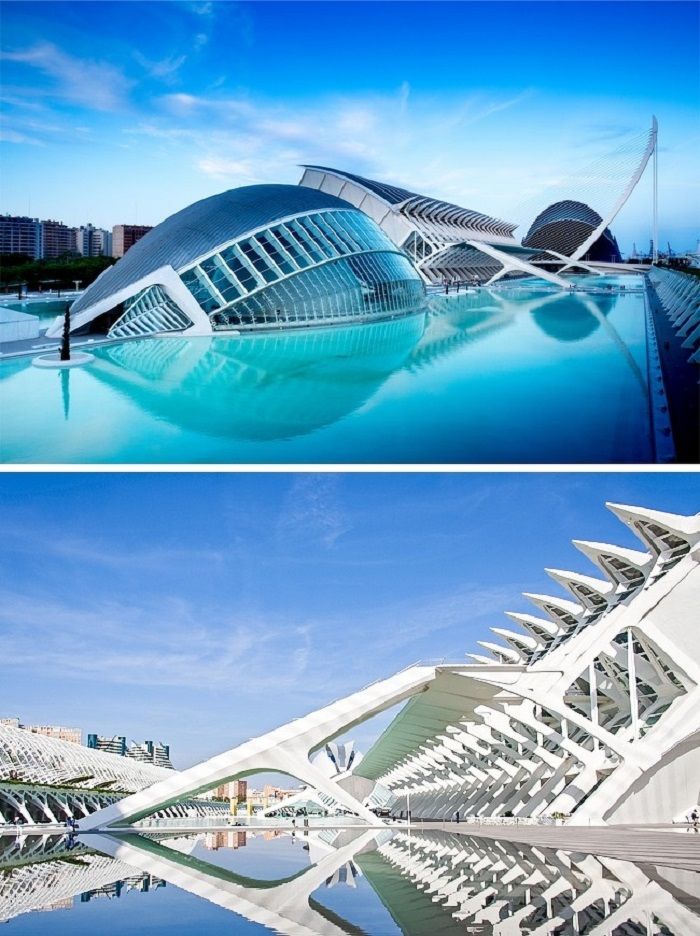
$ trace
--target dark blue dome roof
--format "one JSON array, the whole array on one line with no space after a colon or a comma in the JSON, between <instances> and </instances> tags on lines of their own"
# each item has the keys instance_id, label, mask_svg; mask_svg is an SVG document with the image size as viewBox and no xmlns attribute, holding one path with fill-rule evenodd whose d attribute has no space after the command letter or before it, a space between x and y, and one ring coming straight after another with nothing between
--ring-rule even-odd
<instances>
[{"instance_id":1,"label":"dark blue dome roof","mask_svg":"<svg viewBox=\"0 0 700 936\"><path fill-rule=\"evenodd\" d=\"M109 296L163 266L169 265L178 271L221 244L243 236L248 232L289 216L319 209L334 208L357 210L347 202L324 192L297 185L263 184L232 189L196 202L165 219L142 238L113 266L107 269L83 294L73 305L71 312L76 313Z\"/></svg>"}]
</instances>

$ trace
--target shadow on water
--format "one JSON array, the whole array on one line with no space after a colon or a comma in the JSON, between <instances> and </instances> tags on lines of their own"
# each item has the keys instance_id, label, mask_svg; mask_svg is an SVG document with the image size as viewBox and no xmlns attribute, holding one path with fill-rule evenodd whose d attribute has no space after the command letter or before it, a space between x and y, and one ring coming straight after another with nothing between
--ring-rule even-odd
<instances>
[{"instance_id":1,"label":"shadow on water","mask_svg":"<svg viewBox=\"0 0 700 936\"><path fill-rule=\"evenodd\" d=\"M61 836L30 836L20 847L10 836L0 839L0 922L35 910L48 909L77 895L118 895L122 887L144 891L168 884L260 926L260 931L313 936L377 935L378 912L384 914L381 931L417 936L486 933L502 936L523 932L544 935L600 932L667 935L697 932L700 925L700 875L693 872L556 849L439 830L428 831L403 827L298 830L295 871L276 875L274 869L289 869L281 858L296 841L290 830L267 833L228 831L138 835L85 835L69 855ZM139 920L149 919L149 932L169 934L172 920L159 901L158 907L142 908ZM257 866L270 871L264 879L226 866L246 867L246 851L255 851ZM104 932L117 934L124 923L117 912L107 915ZM207 841L213 835L238 837L231 847ZM206 931L207 908L199 904L200 931ZM83 932L80 922L91 923L77 915L72 932Z\"/></svg>"}]
</instances>

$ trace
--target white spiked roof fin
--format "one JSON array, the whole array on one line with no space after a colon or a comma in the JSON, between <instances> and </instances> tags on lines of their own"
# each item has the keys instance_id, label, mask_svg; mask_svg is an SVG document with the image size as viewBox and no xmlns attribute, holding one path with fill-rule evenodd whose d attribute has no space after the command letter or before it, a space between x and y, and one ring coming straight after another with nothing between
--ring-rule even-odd
<instances>
[{"instance_id":1,"label":"white spiked roof fin","mask_svg":"<svg viewBox=\"0 0 700 936\"><path fill-rule=\"evenodd\" d=\"M581 540L572 540L573 545L597 565L600 556L607 554L617 557L643 571L650 567L653 563L653 557L648 553L608 544Z\"/></svg>"},{"instance_id":2,"label":"white spiked roof fin","mask_svg":"<svg viewBox=\"0 0 700 936\"><path fill-rule=\"evenodd\" d=\"M522 656L514 648L485 641L477 641L478 644L496 656L504 656L510 659L514 662L521 662Z\"/></svg>"},{"instance_id":3,"label":"white spiked roof fin","mask_svg":"<svg viewBox=\"0 0 700 936\"><path fill-rule=\"evenodd\" d=\"M663 527L685 539L693 545L700 540L700 513L690 516L680 515L610 502L606 502L606 507L612 511L621 521L628 525L632 525L636 519L651 522ZM633 532L638 535L632 526Z\"/></svg>"},{"instance_id":4,"label":"white spiked roof fin","mask_svg":"<svg viewBox=\"0 0 700 936\"><path fill-rule=\"evenodd\" d=\"M550 618L542 618L532 615L524 613L508 611L504 613L510 618L527 629L533 627L543 630L551 636L556 636L561 630Z\"/></svg>"},{"instance_id":5,"label":"white spiked roof fin","mask_svg":"<svg viewBox=\"0 0 700 936\"><path fill-rule=\"evenodd\" d=\"M575 616L580 615L584 609L577 603L557 597L532 593L524 592L523 595L538 606L545 604L550 604L563 610Z\"/></svg>"},{"instance_id":6,"label":"white spiked roof fin","mask_svg":"<svg viewBox=\"0 0 700 936\"><path fill-rule=\"evenodd\" d=\"M539 642L534 637L521 633L511 631L505 628L491 627L490 630L495 634L501 637L508 642L515 642L516 644L529 650L537 648Z\"/></svg>"},{"instance_id":7,"label":"white spiked roof fin","mask_svg":"<svg viewBox=\"0 0 700 936\"><path fill-rule=\"evenodd\" d=\"M583 585L604 596L611 592L613 588L609 580L600 579L574 572L556 569L548 568L544 571L558 583L568 588L568 582L571 582Z\"/></svg>"}]
</instances>

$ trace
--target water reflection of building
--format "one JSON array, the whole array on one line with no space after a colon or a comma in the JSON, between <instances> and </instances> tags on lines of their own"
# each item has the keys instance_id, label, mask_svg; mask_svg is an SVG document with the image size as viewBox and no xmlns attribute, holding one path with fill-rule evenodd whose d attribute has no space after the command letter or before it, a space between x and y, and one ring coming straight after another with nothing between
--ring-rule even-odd
<instances>
[{"instance_id":1,"label":"water reflection of building","mask_svg":"<svg viewBox=\"0 0 700 936\"><path fill-rule=\"evenodd\" d=\"M342 900L343 917L333 899L336 885L353 887L359 875L363 876L405 936L458 936L465 933L482 933L491 936L564 936L594 933L609 936L669 936L699 932L700 875L688 870L694 863L691 848L673 850L687 856L681 867L662 867L549 846L534 847L506 840L404 827L379 831L325 828L304 834L311 864L292 877L256 879L200 861L194 863L169 847L167 840L145 843L137 837L96 839L100 847L146 872L169 880L180 888L278 932L336 936L358 931L354 926L353 901ZM363 889L356 905L366 910L367 889ZM666 843L657 852L670 856ZM269 855L274 866L274 848Z\"/></svg>"},{"instance_id":2,"label":"water reflection of building","mask_svg":"<svg viewBox=\"0 0 700 936\"><path fill-rule=\"evenodd\" d=\"M99 854L83 852L73 860L67 851L64 857L70 860L51 860L2 870L0 874L0 923L33 911L51 911L72 908L76 896L83 902L98 896L117 897L126 890L146 891L153 888L165 886L165 881L157 879L145 872L136 874L132 866Z\"/></svg>"},{"instance_id":3,"label":"water reflection of building","mask_svg":"<svg viewBox=\"0 0 700 936\"><path fill-rule=\"evenodd\" d=\"M362 406L405 361L426 328L424 312L394 321L297 333L232 337L132 341L105 347L99 350L100 366L92 369L91 375L122 392L127 385L136 403L176 426L210 436L260 441L294 438L332 424Z\"/></svg>"},{"instance_id":4,"label":"water reflection of building","mask_svg":"<svg viewBox=\"0 0 700 936\"><path fill-rule=\"evenodd\" d=\"M238 803L244 803L247 798L247 791L248 785L246 780L235 780L218 786L210 792L211 796L215 798L232 800Z\"/></svg>"},{"instance_id":5,"label":"water reflection of building","mask_svg":"<svg viewBox=\"0 0 700 936\"><path fill-rule=\"evenodd\" d=\"M166 886L166 881L146 873L131 876L84 892L80 895L80 902L85 903L98 898L115 899L130 891L137 891L143 893Z\"/></svg>"},{"instance_id":6,"label":"water reflection of building","mask_svg":"<svg viewBox=\"0 0 700 936\"><path fill-rule=\"evenodd\" d=\"M657 868L601 856L548 849L536 849L509 842L438 832L400 833L357 859L360 868L384 901L392 892L387 883L387 865L414 886L391 904L392 914L405 932L413 932L411 920L419 917L425 897L460 923L460 932L482 932L500 936L516 936L521 933L554 934L604 933L668 936L699 931L700 919L697 913L700 892L700 875L667 868Z\"/></svg>"},{"instance_id":7,"label":"water reflection of building","mask_svg":"<svg viewBox=\"0 0 700 936\"><path fill-rule=\"evenodd\" d=\"M222 848L229 848L236 849L247 846L247 835L246 830L232 829L230 830L220 830L206 833L203 842L204 847L209 850L216 851Z\"/></svg>"}]
</instances>

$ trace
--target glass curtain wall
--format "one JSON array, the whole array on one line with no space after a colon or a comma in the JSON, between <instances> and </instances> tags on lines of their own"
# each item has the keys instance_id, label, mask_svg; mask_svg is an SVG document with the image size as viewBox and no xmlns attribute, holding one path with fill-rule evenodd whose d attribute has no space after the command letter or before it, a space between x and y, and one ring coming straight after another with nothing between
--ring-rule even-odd
<instances>
[{"instance_id":1,"label":"glass curtain wall","mask_svg":"<svg viewBox=\"0 0 700 936\"><path fill-rule=\"evenodd\" d=\"M372 221L358 212L337 210L312 213L286 220L222 248L181 273L181 278L199 304L209 316L215 330L327 323L346 320L388 317L404 314L420 306L423 298L423 289L420 279L408 260Z\"/></svg>"}]
</instances>

